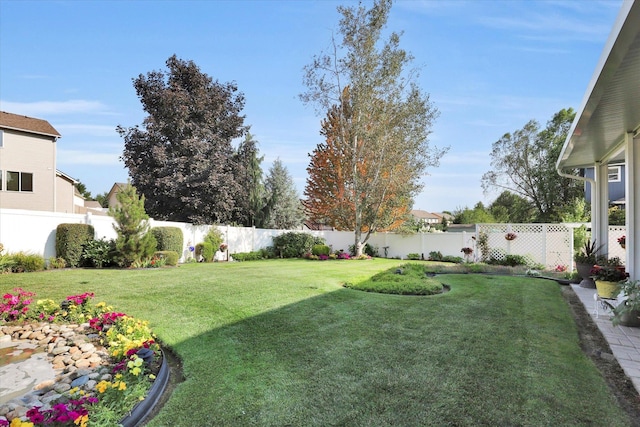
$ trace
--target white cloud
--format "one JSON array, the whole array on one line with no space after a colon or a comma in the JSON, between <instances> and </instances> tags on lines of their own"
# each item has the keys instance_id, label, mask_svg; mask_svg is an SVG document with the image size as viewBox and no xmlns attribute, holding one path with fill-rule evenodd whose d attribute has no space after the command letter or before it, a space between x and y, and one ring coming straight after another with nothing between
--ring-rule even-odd
<instances>
[{"instance_id":1,"label":"white cloud","mask_svg":"<svg viewBox=\"0 0 640 427\"><path fill-rule=\"evenodd\" d=\"M4 111L31 116L47 116L74 113L108 113L107 108L104 104L98 101L79 100L57 101L16 102L0 100L0 108Z\"/></svg>"}]
</instances>

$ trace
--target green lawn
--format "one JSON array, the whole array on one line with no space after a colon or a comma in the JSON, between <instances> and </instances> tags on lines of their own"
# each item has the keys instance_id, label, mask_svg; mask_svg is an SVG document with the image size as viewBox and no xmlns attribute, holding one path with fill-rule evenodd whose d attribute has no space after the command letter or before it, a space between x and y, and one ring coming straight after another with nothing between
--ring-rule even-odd
<instances>
[{"instance_id":1,"label":"green lawn","mask_svg":"<svg viewBox=\"0 0 640 427\"><path fill-rule=\"evenodd\" d=\"M39 298L59 298L88 291L97 293L94 302L104 301L133 316L148 320L160 339L182 358L185 379L150 426L320 426L523 425L537 426L630 425L593 363L581 353L576 328L556 282L518 277L471 275L439 275L452 291L434 296L383 295L342 288L341 282L362 280L404 261L375 259L371 261L342 261L322 262L287 260L185 265L173 269L131 270L70 270L0 276L0 290L3 294L17 286L37 293Z\"/></svg>"}]
</instances>

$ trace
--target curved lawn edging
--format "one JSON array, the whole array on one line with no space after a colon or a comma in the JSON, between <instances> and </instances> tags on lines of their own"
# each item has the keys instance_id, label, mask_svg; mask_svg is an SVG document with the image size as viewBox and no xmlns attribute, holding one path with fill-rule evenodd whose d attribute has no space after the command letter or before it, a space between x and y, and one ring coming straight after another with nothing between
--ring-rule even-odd
<instances>
[{"instance_id":1,"label":"curved lawn edging","mask_svg":"<svg viewBox=\"0 0 640 427\"><path fill-rule=\"evenodd\" d=\"M170 372L167 359L165 352L161 348L162 358L162 364L155 380L152 386L149 390L145 399L135 406L129 415L120 422L123 427L137 427L142 425L147 419L157 405L166 389L169 380Z\"/></svg>"}]
</instances>

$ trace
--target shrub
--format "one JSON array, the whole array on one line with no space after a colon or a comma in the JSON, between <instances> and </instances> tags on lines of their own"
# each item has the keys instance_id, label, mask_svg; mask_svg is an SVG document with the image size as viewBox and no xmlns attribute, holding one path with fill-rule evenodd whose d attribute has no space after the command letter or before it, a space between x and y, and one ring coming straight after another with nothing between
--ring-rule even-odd
<instances>
[{"instance_id":1,"label":"shrub","mask_svg":"<svg viewBox=\"0 0 640 427\"><path fill-rule=\"evenodd\" d=\"M447 255L448 256L443 256L441 259L442 262L447 262L459 264L464 262L464 259L461 257L457 256L453 256Z\"/></svg>"},{"instance_id":2,"label":"shrub","mask_svg":"<svg viewBox=\"0 0 640 427\"><path fill-rule=\"evenodd\" d=\"M331 251L330 247L326 245L320 244L316 245L313 245L311 253L314 255L319 255L317 256L324 255L329 255Z\"/></svg>"},{"instance_id":3,"label":"shrub","mask_svg":"<svg viewBox=\"0 0 640 427\"><path fill-rule=\"evenodd\" d=\"M262 258L267 259L273 259L277 258L277 254L274 247L273 246L269 246L265 248L262 248L258 251L261 253Z\"/></svg>"},{"instance_id":4,"label":"shrub","mask_svg":"<svg viewBox=\"0 0 640 427\"><path fill-rule=\"evenodd\" d=\"M305 253L311 252L313 245L321 245L325 244L325 240L323 238L314 236L308 233L298 232L288 232L273 238L274 248L275 252L282 258L291 258L302 257Z\"/></svg>"},{"instance_id":5,"label":"shrub","mask_svg":"<svg viewBox=\"0 0 640 427\"><path fill-rule=\"evenodd\" d=\"M487 263L493 265L498 265L509 266L514 267L520 265L528 265L529 261L527 257L519 255L505 255L503 259L496 258L492 257Z\"/></svg>"},{"instance_id":6,"label":"shrub","mask_svg":"<svg viewBox=\"0 0 640 427\"><path fill-rule=\"evenodd\" d=\"M109 241L105 239L99 239L97 240L92 240L84 244L82 257L86 264L97 268L101 268L109 265L113 262L113 258L115 254L115 242L112 240Z\"/></svg>"},{"instance_id":7,"label":"shrub","mask_svg":"<svg viewBox=\"0 0 640 427\"><path fill-rule=\"evenodd\" d=\"M59 258L54 257L50 257L49 259L48 266L49 269L62 269L66 267L66 262L64 258L58 257Z\"/></svg>"},{"instance_id":8,"label":"shrub","mask_svg":"<svg viewBox=\"0 0 640 427\"><path fill-rule=\"evenodd\" d=\"M200 256L204 262L212 262L213 260L215 250L213 245L209 242L203 242L197 244L195 249L195 253L196 259L200 260Z\"/></svg>"},{"instance_id":9,"label":"shrub","mask_svg":"<svg viewBox=\"0 0 640 427\"><path fill-rule=\"evenodd\" d=\"M94 239L94 230L93 226L85 224L59 224L56 229L56 251L57 257L63 258L69 267L77 267L81 265L83 250L83 245Z\"/></svg>"},{"instance_id":10,"label":"shrub","mask_svg":"<svg viewBox=\"0 0 640 427\"><path fill-rule=\"evenodd\" d=\"M260 249L259 251L246 252L242 253L236 253L232 255L233 259L237 261L247 261L260 260L264 258L263 253Z\"/></svg>"},{"instance_id":11,"label":"shrub","mask_svg":"<svg viewBox=\"0 0 640 427\"><path fill-rule=\"evenodd\" d=\"M182 253L183 247L183 235L182 230L178 227L155 227L151 229L151 231L155 238L157 243L157 251L173 251L179 254Z\"/></svg>"},{"instance_id":12,"label":"shrub","mask_svg":"<svg viewBox=\"0 0 640 427\"><path fill-rule=\"evenodd\" d=\"M443 256L441 252L439 251L432 251L429 253L429 257L428 259L432 261L441 261L443 260Z\"/></svg>"},{"instance_id":13,"label":"shrub","mask_svg":"<svg viewBox=\"0 0 640 427\"><path fill-rule=\"evenodd\" d=\"M18 252L11 255L14 264L12 268L12 272L18 273L23 272L33 272L40 271L44 270L46 265L44 257L40 255L35 254L31 254L23 252Z\"/></svg>"},{"instance_id":14,"label":"shrub","mask_svg":"<svg viewBox=\"0 0 640 427\"><path fill-rule=\"evenodd\" d=\"M178 252L174 251L168 251L164 250L166 251L156 251L153 256L155 258L161 258L165 260L165 264L169 266L175 266L178 264L179 256Z\"/></svg>"},{"instance_id":15,"label":"shrub","mask_svg":"<svg viewBox=\"0 0 640 427\"><path fill-rule=\"evenodd\" d=\"M224 240L222 234L216 226L212 226L207 233L204 238L204 242L210 243L214 249L214 253L220 246ZM213 256L210 258L213 259Z\"/></svg>"},{"instance_id":16,"label":"shrub","mask_svg":"<svg viewBox=\"0 0 640 427\"><path fill-rule=\"evenodd\" d=\"M416 253L411 253L407 254L407 259L412 260L420 260L421 258L420 254Z\"/></svg>"}]
</instances>

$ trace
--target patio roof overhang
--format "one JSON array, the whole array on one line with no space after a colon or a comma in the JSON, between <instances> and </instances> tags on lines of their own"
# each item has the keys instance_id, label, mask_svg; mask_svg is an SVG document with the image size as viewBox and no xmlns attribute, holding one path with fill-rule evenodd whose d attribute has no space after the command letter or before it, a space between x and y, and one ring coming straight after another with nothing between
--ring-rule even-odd
<instances>
[{"instance_id":1,"label":"patio roof overhang","mask_svg":"<svg viewBox=\"0 0 640 427\"><path fill-rule=\"evenodd\" d=\"M592 167L598 162L607 162L624 161L624 142L626 133L633 132L636 136L640 131L640 2L636 0L622 2L622 7L585 94L581 107L578 111L556 164L558 172L567 171L575 168Z\"/></svg>"}]
</instances>

